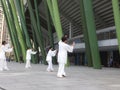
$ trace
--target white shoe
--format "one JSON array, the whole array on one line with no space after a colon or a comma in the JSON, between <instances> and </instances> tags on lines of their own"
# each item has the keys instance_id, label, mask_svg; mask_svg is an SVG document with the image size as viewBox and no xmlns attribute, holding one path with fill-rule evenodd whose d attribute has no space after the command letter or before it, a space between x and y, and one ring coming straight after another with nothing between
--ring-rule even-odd
<instances>
[{"instance_id":1,"label":"white shoe","mask_svg":"<svg viewBox=\"0 0 120 90\"><path fill-rule=\"evenodd\" d=\"M3 71L3 69L0 69L0 71Z\"/></svg>"}]
</instances>

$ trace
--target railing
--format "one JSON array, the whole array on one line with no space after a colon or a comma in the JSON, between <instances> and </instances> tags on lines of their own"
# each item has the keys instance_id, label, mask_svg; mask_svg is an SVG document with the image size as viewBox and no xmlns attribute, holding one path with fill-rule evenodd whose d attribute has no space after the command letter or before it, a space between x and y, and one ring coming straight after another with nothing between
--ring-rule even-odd
<instances>
[{"instance_id":1,"label":"railing","mask_svg":"<svg viewBox=\"0 0 120 90\"><path fill-rule=\"evenodd\" d=\"M115 26L107 28L104 29L96 30L96 34L97 34L98 41L101 40L115 39L116 37L116 35ZM71 41L75 41L77 43L83 43L84 41L84 36L82 35L74 37L68 40Z\"/></svg>"}]
</instances>

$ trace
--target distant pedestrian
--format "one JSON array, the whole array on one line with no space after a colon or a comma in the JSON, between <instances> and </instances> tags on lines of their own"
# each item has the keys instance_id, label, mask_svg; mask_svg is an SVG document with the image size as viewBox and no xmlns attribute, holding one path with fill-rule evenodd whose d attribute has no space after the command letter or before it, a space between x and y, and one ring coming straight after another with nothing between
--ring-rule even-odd
<instances>
[{"instance_id":1,"label":"distant pedestrian","mask_svg":"<svg viewBox=\"0 0 120 90\"><path fill-rule=\"evenodd\" d=\"M54 49L51 47L50 47L48 52L47 55L46 60L48 64L47 70L48 72L52 72L54 70L53 67L52 61L52 57L56 55L56 50L52 50Z\"/></svg>"},{"instance_id":2,"label":"distant pedestrian","mask_svg":"<svg viewBox=\"0 0 120 90\"><path fill-rule=\"evenodd\" d=\"M32 51L31 47L30 49L29 47L26 52L26 63L25 68L31 68L31 54L36 54L37 52L36 51Z\"/></svg>"},{"instance_id":3,"label":"distant pedestrian","mask_svg":"<svg viewBox=\"0 0 120 90\"><path fill-rule=\"evenodd\" d=\"M6 59L5 52L12 52L13 48L9 48L7 45L6 41L2 41L2 45L0 51L0 71L7 70L9 70L8 66L7 68L7 63Z\"/></svg>"},{"instance_id":4,"label":"distant pedestrian","mask_svg":"<svg viewBox=\"0 0 120 90\"><path fill-rule=\"evenodd\" d=\"M108 66L111 67L113 66L113 57L110 57L109 61L108 62Z\"/></svg>"}]
</instances>

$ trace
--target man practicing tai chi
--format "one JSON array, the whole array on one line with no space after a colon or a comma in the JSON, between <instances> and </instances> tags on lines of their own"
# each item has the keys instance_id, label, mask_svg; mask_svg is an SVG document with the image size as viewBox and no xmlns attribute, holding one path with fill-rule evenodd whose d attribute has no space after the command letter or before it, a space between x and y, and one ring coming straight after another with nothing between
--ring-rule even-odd
<instances>
[{"instance_id":1,"label":"man practicing tai chi","mask_svg":"<svg viewBox=\"0 0 120 90\"><path fill-rule=\"evenodd\" d=\"M65 77L66 75L65 71L64 68L65 70L65 65L67 62L67 52L73 52L73 49L75 44L73 41L72 45L68 45L67 42L67 37L61 37L63 38L59 41L58 45L59 43L58 57L58 62L59 66L58 70L57 77Z\"/></svg>"},{"instance_id":2,"label":"man practicing tai chi","mask_svg":"<svg viewBox=\"0 0 120 90\"><path fill-rule=\"evenodd\" d=\"M52 72L54 69L53 68L52 61L52 57L56 55L56 50L54 50L53 52L52 47L50 47L47 55L46 60L48 64L47 70L48 72Z\"/></svg>"},{"instance_id":3,"label":"man practicing tai chi","mask_svg":"<svg viewBox=\"0 0 120 90\"><path fill-rule=\"evenodd\" d=\"M38 53L31 50L33 49L29 48L28 48L26 52L26 63L25 68L31 68L31 63L30 65L31 61L31 54L35 54Z\"/></svg>"},{"instance_id":4,"label":"man practicing tai chi","mask_svg":"<svg viewBox=\"0 0 120 90\"><path fill-rule=\"evenodd\" d=\"M5 52L12 52L13 48L9 48L7 45L6 41L4 41L3 40L2 45L0 49L0 71L7 70L9 70L7 66L7 65L6 59Z\"/></svg>"}]
</instances>

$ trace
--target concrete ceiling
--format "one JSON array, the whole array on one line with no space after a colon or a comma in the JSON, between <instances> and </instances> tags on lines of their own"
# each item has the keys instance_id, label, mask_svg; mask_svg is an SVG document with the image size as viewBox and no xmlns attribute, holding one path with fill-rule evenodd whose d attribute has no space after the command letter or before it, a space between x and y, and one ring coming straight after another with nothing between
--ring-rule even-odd
<instances>
[{"instance_id":1,"label":"concrete ceiling","mask_svg":"<svg viewBox=\"0 0 120 90\"><path fill-rule=\"evenodd\" d=\"M78 36L82 34L82 26L81 21L80 8L80 4L79 0L58 0L59 9L61 22L64 34L65 33L69 33L70 26L71 24L72 32L73 37ZM112 5L112 0L93 0L93 9L95 18L96 30L98 30L113 26L115 25L114 23L114 19ZM40 17L42 18L42 22L44 22L43 28L48 29L44 27L47 27L46 20L46 16L44 6L43 0L40 2L38 3L40 3L39 6Z\"/></svg>"},{"instance_id":2,"label":"concrete ceiling","mask_svg":"<svg viewBox=\"0 0 120 90\"><path fill-rule=\"evenodd\" d=\"M61 18L62 25L63 29L64 32L68 32L69 28L69 23L72 23L73 37L82 34L82 29L80 10L80 4L79 0L58 0L59 7ZM93 0L93 9L95 18L96 30L98 30L109 27L114 26L114 19L112 7L112 0Z\"/></svg>"}]
</instances>

